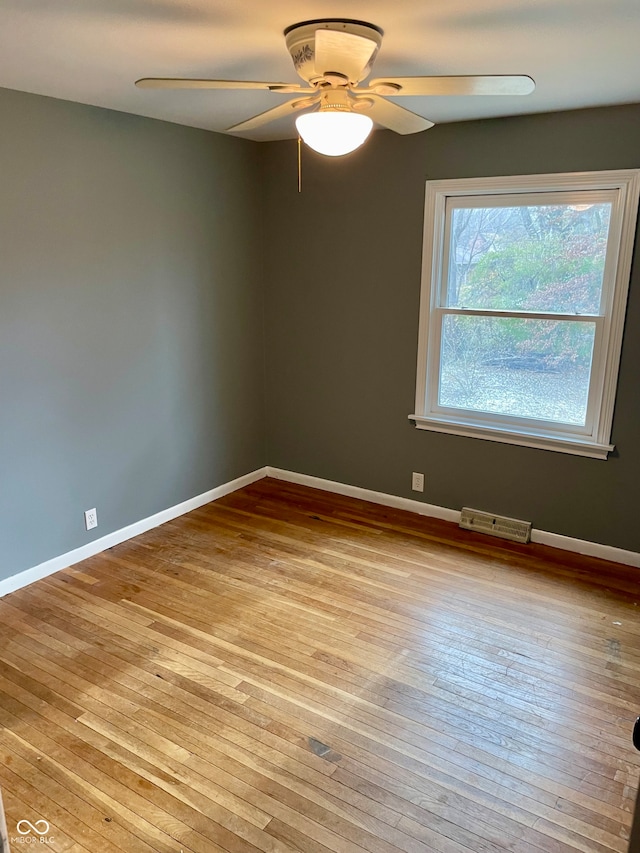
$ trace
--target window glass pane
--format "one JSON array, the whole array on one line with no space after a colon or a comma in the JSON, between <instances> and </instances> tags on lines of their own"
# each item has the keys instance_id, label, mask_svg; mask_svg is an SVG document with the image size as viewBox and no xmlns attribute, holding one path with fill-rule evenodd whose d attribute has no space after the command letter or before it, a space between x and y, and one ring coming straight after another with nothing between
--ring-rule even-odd
<instances>
[{"instance_id":1,"label":"window glass pane","mask_svg":"<svg viewBox=\"0 0 640 853\"><path fill-rule=\"evenodd\" d=\"M532 206L455 208L450 211L450 237L446 305L457 307L575 313L599 313L607 241L612 203Z\"/></svg>"},{"instance_id":2,"label":"window glass pane","mask_svg":"<svg viewBox=\"0 0 640 853\"><path fill-rule=\"evenodd\" d=\"M447 315L443 319L439 396L439 405L449 407L578 425L585 425L590 370L596 323L584 321L520 319L473 316Z\"/></svg>"}]
</instances>

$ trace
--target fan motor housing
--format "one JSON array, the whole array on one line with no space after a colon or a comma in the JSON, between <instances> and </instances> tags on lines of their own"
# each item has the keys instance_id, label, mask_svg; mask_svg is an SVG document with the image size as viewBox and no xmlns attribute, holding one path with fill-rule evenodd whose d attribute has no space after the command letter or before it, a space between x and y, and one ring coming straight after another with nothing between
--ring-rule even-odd
<instances>
[{"instance_id":1,"label":"fan motor housing","mask_svg":"<svg viewBox=\"0 0 640 853\"><path fill-rule=\"evenodd\" d=\"M368 76L382 41L383 31L375 25L362 21L347 19L317 19L296 24L289 27L284 31L287 48L290 54L296 71L300 77L308 83L312 84L322 79L325 72L335 72L349 78L347 70L340 67L340 58L336 56L335 63L336 67L328 68L316 68L315 34L320 29L324 29L345 32L367 39L375 44L375 48L367 65L359 76L358 80L350 80L354 83L364 79Z\"/></svg>"}]
</instances>

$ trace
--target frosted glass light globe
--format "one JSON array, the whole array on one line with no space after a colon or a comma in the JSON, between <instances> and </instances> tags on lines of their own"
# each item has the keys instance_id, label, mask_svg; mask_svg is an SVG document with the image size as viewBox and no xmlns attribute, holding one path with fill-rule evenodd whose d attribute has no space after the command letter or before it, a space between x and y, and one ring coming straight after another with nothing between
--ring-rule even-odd
<instances>
[{"instance_id":1,"label":"frosted glass light globe","mask_svg":"<svg viewBox=\"0 0 640 853\"><path fill-rule=\"evenodd\" d=\"M330 156L340 156L352 152L364 143L370 133L374 123L368 116L357 113L341 110L325 110L301 115L296 119L296 127L303 141L316 152Z\"/></svg>"}]
</instances>

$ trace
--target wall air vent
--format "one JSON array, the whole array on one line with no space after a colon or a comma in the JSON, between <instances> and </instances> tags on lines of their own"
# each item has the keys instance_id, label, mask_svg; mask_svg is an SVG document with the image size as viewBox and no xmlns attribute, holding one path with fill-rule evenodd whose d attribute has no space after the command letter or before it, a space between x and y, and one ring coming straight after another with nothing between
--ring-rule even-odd
<instances>
[{"instance_id":1,"label":"wall air vent","mask_svg":"<svg viewBox=\"0 0 640 853\"><path fill-rule=\"evenodd\" d=\"M524 521L501 516L495 515L469 508L462 508L459 526L464 529L487 534L522 543L529 543L531 535L531 523Z\"/></svg>"}]
</instances>

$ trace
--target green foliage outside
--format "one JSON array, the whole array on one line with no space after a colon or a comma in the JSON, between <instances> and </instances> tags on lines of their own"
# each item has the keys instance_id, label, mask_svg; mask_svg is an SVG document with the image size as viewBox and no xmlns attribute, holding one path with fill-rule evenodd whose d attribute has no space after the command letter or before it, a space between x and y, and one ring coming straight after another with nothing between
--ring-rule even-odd
<instances>
[{"instance_id":1,"label":"green foliage outside","mask_svg":"<svg viewBox=\"0 0 640 853\"><path fill-rule=\"evenodd\" d=\"M610 212L610 204L472 209L455 209L451 218L451 243L447 305L467 308L588 315L599 312ZM559 320L457 316L444 326L443 354L454 360L472 361L521 369L556 370L572 365L588 366L591 360L594 324Z\"/></svg>"}]
</instances>

